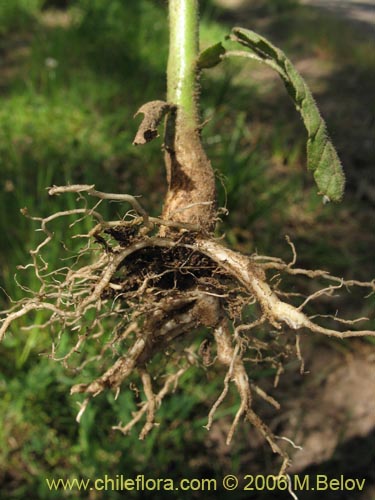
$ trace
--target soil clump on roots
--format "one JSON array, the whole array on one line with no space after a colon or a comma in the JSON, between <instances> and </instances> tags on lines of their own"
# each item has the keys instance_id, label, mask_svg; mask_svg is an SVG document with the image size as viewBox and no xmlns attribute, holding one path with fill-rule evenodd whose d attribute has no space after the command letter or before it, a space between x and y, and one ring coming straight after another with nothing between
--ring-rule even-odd
<instances>
[{"instance_id":1,"label":"soil clump on roots","mask_svg":"<svg viewBox=\"0 0 375 500\"><path fill-rule=\"evenodd\" d=\"M84 207L57 213L45 218L32 217L24 210L25 215L39 222L46 238L31 253L34 270L41 283L39 290L4 312L0 332L2 339L13 321L33 310L45 310L50 316L41 327L58 331L49 356L76 370L77 377L86 364L94 362L100 371L97 378L87 383L80 382L72 387L71 394L85 394L78 416L78 421L92 398L109 389L118 394L126 384L138 379L142 385L145 399L131 421L113 427L125 434L143 420L139 438L144 438L156 424L155 417L163 398L174 391L182 374L194 364L209 368L220 364L224 370L222 391L208 414L207 430L211 427L217 410L233 385L238 393L240 402L227 437L228 445L242 419L249 420L283 459L280 472L285 472L290 458L277 443L271 431L252 409L253 394L279 409L278 402L250 380L248 373L249 363L262 363L277 369L276 379L281 375L283 363L291 356L299 357L303 372L303 361L300 348L300 334L308 331L341 338L375 334L368 330L354 330L356 322L334 316L323 318L324 327L302 311L313 300L346 287L358 286L375 291L375 282L361 283L332 276L324 271L295 268L296 254L293 244L288 240L294 258L288 264L277 258L257 255L243 255L226 247L221 240L187 222L149 216L134 196L99 192L87 184L50 187L50 195L74 192ZM78 252L73 264L51 272L42 256L44 248L54 237L48 226L53 220L70 216L93 219L92 228L88 233L79 235L86 243ZM282 274L318 280L327 284L308 297L282 290ZM105 221L98 209L104 199L130 203L133 208L117 221ZM73 345L62 357L57 355L58 339L69 333ZM84 343L94 341L98 346L98 353L93 359L84 359ZM92 209L88 207L88 196L100 199ZM152 362L157 355L163 357L156 370ZM352 324L352 329L339 331L336 326Z\"/></svg>"}]
</instances>

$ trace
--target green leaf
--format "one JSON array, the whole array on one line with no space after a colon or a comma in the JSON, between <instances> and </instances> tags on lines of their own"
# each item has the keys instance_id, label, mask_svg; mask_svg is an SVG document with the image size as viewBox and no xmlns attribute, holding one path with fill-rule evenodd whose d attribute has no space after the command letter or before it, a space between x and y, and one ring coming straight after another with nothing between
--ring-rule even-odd
<instances>
[{"instance_id":1,"label":"green leaf","mask_svg":"<svg viewBox=\"0 0 375 500\"><path fill-rule=\"evenodd\" d=\"M226 52L221 42L209 47L200 53L198 58L197 65L199 69L202 69L214 67L222 61L222 55Z\"/></svg>"},{"instance_id":2,"label":"green leaf","mask_svg":"<svg viewBox=\"0 0 375 500\"><path fill-rule=\"evenodd\" d=\"M345 179L341 163L334 146L328 136L326 124L320 114L314 99L305 81L284 53L265 38L250 30L235 27L232 31L230 39L244 46L255 55L255 59L268 65L278 72L284 83L288 93L294 102L297 109L301 115L308 134L307 149L308 168L314 172L314 177L319 190L319 194L323 195L325 200L340 201L344 192ZM236 55L248 56L248 52L227 51L225 56Z\"/></svg>"}]
</instances>

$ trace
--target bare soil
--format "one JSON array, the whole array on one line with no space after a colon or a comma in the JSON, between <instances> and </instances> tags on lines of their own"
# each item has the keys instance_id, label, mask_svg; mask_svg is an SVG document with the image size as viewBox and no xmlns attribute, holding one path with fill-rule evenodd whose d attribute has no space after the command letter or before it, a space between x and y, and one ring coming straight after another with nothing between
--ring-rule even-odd
<instances>
[{"instance_id":1,"label":"bare soil","mask_svg":"<svg viewBox=\"0 0 375 500\"><path fill-rule=\"evenodd\" d=\"M375 354L373 345L361 341L348 344L314 342L304 337L303 344L306 372L301 378L297 370L288 371L282 376L276 393L282 407L279 416L274 416L271 427L275 434L287 436L303 449L294 450L292 473L352 474L356 477L366 477L368 488L365 493L336 496L331 492L319 497L330 499L359 498L368 500L374 492L375 474L373 463L375 456L374 438L375 428ZM361 89L372 79L353 68L338 68L325 54L317 50L306 57L293 57L294 62L311 87L325 116L340 116L341 122L337 128L335 140L347 170L349 195L356 199L363 200L363 213L369 221L374 221L373 205L375 201L373 164L374 150L370 137L373 133L373 116L368 106L371 90ZM375 2L371 0L301 0L301 4L316 9L314 16L317 20L326 16L342 18L353 28L353 35L375 41ZM229 22L269 34L274 41L280 36L269 18L260 20L253 16L256 1L244 0L217 0L218 4L226 9ZM278 77L261 67L252 69L251 77L269 89L269 83L273 89ZM262 463L262 457L256 445L257 437L250 433L248 463ZM229 455L221 445L220 431L216 429L216 446L224 461ZM345 232L339 229L341 223L337 221L341 239L355 238L354 233L345 226ZM364 234L362 225L360 238L368 238L368 245L372 245L374 231L369 228ZM347 223L356 225L348 213ZM311 226L304 226L307 232L311 232ZM302 498L317 498L307 495ZM265 415L271 415L264 409Z\"/></svg>"},{"instance_id":2,"label":"bare soil","mask_svg":"<svg viewBox=\"0 0 375 500\"><path fill-rule=\"evenodd\" d=\"M358 21L366 24L374 29L375 23L375 2L372 0L301 0L301 3L307 5L325 9L333 13L344 17L354 21Z\"/></svg>"}]
</instances>

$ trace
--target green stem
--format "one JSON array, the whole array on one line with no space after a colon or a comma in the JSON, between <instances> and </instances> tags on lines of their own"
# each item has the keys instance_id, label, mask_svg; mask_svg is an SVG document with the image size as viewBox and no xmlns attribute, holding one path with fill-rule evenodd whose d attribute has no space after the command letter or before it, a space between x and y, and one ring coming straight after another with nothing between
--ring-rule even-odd
<instances>
[{"instance_id":1,"label":"green stem","mask_svg":"<svg viewBox=\"0 0 375 500\"><path fill-rule=\"evenodd\" d=\"M167 73L167 97L168 103L176 107L167 116L164 139L165 161L168 185L168 190L164 201L163 218L181 223L196 224L202 232L209 233L213 231L216 219L216 191L214 174L209 160L206 155L201 142L198 107L197 77L199 72L197 66L199 40L198 29L198 0L169 0L169 20L170 36L169 55ZM162 227L160 234L165 236L166 232Z\"/></svg>"},{"instance_id":2,"label":"green stem","mask_svg":"<svg viewBox=\"0 0 375 500\"><path fill-rule=\"evenodd\" d=\"M191 119L193 125L197 125L198 121L198 112L196 99L197 75L197 69L196 64L199 48L198 2L198 0L169 0L169 28L170 32L169 53L167 72L167 98L168 102L176 105L184 111L185 119Z\"/></svg>"}]
</instances>

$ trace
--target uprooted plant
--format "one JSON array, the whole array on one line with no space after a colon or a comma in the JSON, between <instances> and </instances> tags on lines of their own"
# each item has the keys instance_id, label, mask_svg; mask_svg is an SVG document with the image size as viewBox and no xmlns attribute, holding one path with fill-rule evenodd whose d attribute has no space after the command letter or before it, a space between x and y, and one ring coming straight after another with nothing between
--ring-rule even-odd
<instances>
[{"instance_id":1,"label":"uprooted plant","mask_svg":"<svg viewBox=\"0 0 375 500\"><path fill-rule=\"evenodd\" d=\"M137 197L127 194L102 193L92 185L52 186L49 195L76 193L80 207L39 218L22 211L28 218L39 222L45 238L31 254L34 271L40 282L40 288L1 314L0 341L14 321L32 311L43 310L49 313L47 321L38 327L57 331L50 357L73 367L78 375L87 363L96 363L100 372L94 381L74 384L70 393L86 395L78 415L78 421L91 399L108 389L119 393L125 382L136 377L142 383L145 400L129 422L114 427L125 434L143 419L140 438L144 438L154 426L156 412L164 397L175 389L181 375L194 363L202 363L207 369L215 363L222 365L225 371L222 391L208 414L207 430L211 426L217 409L224 400L233 382L241 401L227 437L228 445L240 421L247 418L270 444L272 450L283 457L281 472L286 470L290 459L267 426L252 409L253 393L278 408L278 403L250 380L245 362L268 363L281 369L282 359L292 352L303 362L299 345L301 333L309 332L342 338L375 334L374 330L354 330L355 323L365 318L350 321L333 315L329 325L304 313L305 306L322 295L331 295L339 289L357 286L375 292L375 282L348 281L320 270L309 270L296 267L296 254L293 243L288 239L293 255L292 261L287 263L278 258L256 255L247 256L226 247L213 233L222 211L217 209L214 172L202 146L200 135L197 81L201 70L216 65L224 58L235 56L249 57L269 65L279 73L303 118L308 134L307 159L324 201L338 201L342 196L344 179L339 159L327 135L326 128L306 84L285 55L264 38L249 30L234 28L229 38L246 50L228 50L221 42L198 55L198 6L196 0L169 0L170 36L167 101L153 101L142 106L138 112L144 116L133 144L145 144L157 136L160 123L165 118L164 151L168 188L161 217L154 217L146 212ZM91 230L79 236L84 243L72 260L72 264L50 272L43 253L54 237L49 225L56 219L72 216L92 220ZM282 275L299 276L325 283L319 290L301 299L302 294L288 293L282 286ZM99 209L108 199L132 206L117 220L105 220ZM65 335L70 335L71 346L63 356L57 356L58 341ZM84 345L90 342L97 342L98 352L94 358L84 359ZM161 353L165 363L156 372L151 360ZM256 335L258 330L269 332L269 341ZM204 332L205 340L197 346L197 331ZM349 330L337 328L340 324L351 325ZM88 199L97 201L91 207Z\"/></svg>"}]
</instances>

